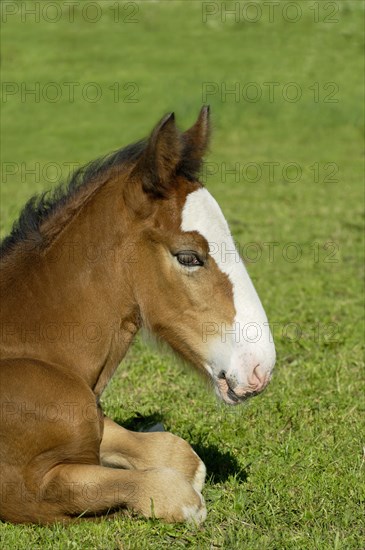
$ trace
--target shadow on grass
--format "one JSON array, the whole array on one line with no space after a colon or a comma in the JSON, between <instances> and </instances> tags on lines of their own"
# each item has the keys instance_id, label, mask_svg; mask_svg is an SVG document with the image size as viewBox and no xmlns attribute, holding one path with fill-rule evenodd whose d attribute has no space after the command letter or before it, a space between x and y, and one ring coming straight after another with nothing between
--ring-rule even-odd
<instances>
[{"instance_id":1,"label":"shadow on grass","mask_svg":"<svg viewBox=\"0 0 365 550\"><path fill-rule=\"evenodd\" d=\"M210 479L212 484L225 482L231 476L235 476L236 480L242 483L246 482L248 477L248 467L245 469L242 468L234 456L229 452L223 452L215 445L205 445L200 442L192 445L195 451L206 465L207 471L207 478ZM163 415L155 414L145 416L138 414L122 422L118 419L114 420L119 424L125 428L134 431L144 432L151 431L164 431L163 424Z\"/></svg>"},{"instance_id":2,"label":"shadow on grass","mask_svg":"<svg viewBox=\"0 0 365 550\"><path fill-rule=\"evenodd\" d=\"M163 427L163 416L156 413L154 414L145 416L137 413L132 417L123 421L117 419L113 420L123 427L129 430L142 432L153 431L165 431Z\"/></svg>"},{"instance_id":3,"label":"shadow on grass","mask_svg":"<svg viewBox=\"0 0 365 550\"><path fill-rule=\"evenodd\" d=\"M238 481L242 483L246 482L248 477L248 469L243 469L233 455L229 452L223 452L214 445L192 444L193 448L203 461L205 463L207 471L207 478L210 478L212 484L225 482L230 476L234 476Z\"/></svg>"}]
</instances>

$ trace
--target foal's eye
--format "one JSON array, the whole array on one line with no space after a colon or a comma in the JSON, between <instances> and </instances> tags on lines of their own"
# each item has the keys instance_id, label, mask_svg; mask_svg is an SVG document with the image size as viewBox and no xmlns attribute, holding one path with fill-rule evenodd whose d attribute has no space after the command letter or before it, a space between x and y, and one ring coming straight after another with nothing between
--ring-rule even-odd
<instances>
[{"instance_id":1,"label":"foal's eye","mask_svg":"<svg viewBox=\"0 0 365 550\"><path fill-rule=\"evenodd\" d=\"M202 260L199 257L196 253L188 251L183 251L185 252L180 252L176 254L177 259L181 265L185 266L186 267L193 267L202 266L203 264Z\"/></svg>"}]
</instances>

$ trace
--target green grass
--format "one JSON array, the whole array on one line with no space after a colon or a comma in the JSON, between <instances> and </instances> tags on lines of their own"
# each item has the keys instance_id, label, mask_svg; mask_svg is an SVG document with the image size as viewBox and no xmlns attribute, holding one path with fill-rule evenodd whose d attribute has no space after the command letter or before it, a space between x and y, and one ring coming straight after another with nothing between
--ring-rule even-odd
<instances>
[{"instance_id":1,"label":"green grass","mask_svg":"<svg viewBox=\"0 0 365 550\"><path fill-rule=\"evenodd\" d=\"M223 100L220 92L207 98L212 107L214 134L209 162L215 163L207 185L219 201L243 253L251 258L248 267L274 329L278 357L275 377L265 394L236 409L220 405L192 371L186 370L138 339L102 398L106 413L130 427L139 416L163 421L165 428L189 440L208 466L208 480L204 493L209 511L206 523L199 528L149 521L128 515L106 520L51 527L0 525L0 547L22 549L159 549L163 548L230 549L362 549L364 545L364 477L363 246L363 153L361 133L363 87L361 66L363 1L330 2L339 8L337 23L313 22L313 2L296 2L303 12L298 23L287 22L280 14L270 23L266 10L258 23L213 17L202 23L202 2L139 2L138 23L113 22L112 2L101 2L103 15L96 24L82 20L80 4L72 24L65 13L56 24L10 15L2 30L3 81L43 86L54 81L65 90L64 82L79 82L73 104L64 93L58 102L23 98L20 93L4 98L2 113L2 157L1 234L5 236L27 196L48 187L58 168L51 169L47 179L23 171L55 163L67 173L65 162L84 162L144 136L163 113L174 110L183 129L193 122L202 102L202 82L225 83L228 88L253 82L263 90L258 102ZM250 162L261 166L263 176L255 182L228 174L223 178L221 163L248 171ZM282 86L291 81L302 87L302 98L295 103L281 98ZM99 84L103 97L96 103L85 101L79 91L92 81ZM296 182L285 179L284 164L296 162L303 172ZM131 89L121 89L127 81L139 87L135 104L122 101ZM295 242L302 256L294 263L285 255L286 245ZM271 103L264 82L279 82L278 93ZM329 82L335 83L337 103L323 101L333 88L323 88ZM272 183L264 162L279 162ZM122 95L116 103L110 86L119 81ZM329 16L328 2L319 2L319 17ZM268 242L276 242L274 259L269 257ZM319 85L319 102L314 101L313 83ZM7 164L19 169L13 176L6 174ZM256 246L261 245L261 256L253 262ZM334 167L337 172L330 181L324 181ZM324 249L327 242L335 242L335 249ZM319 168L319 179L314 176L315 162ZM289 180L293 180L296 172L288 171Z\"/></svg>"}]
</instances>

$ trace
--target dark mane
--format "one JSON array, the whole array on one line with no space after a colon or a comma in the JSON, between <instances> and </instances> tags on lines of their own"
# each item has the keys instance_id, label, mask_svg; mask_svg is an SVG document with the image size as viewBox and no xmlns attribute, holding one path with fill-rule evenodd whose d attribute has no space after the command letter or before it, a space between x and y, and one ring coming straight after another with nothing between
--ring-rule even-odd
<instances>
[{"instance_id":1,"label":"dark mane","mask_svg":"<svg viewBox=\"0 0 365 550\"><path fill-rule=\"evenodd\" d=\"M0 258L4 258L20 244L29 242L40 245L44 242L40 229L41 225L52 216L64 208L90 187L93 182L93 188L105 181L105 177L111 168L135 162L145 149L146 141L141 140L124 148L93 161L77 169L66 182L61 182L54 190L45 192L31 197L24 206L18 218L14 223L10 234L4 238L0 244ZM92 188L89 193L84 193L85 199L91 194ZM84 197L79 197L82 202Z\"/></svg>"}]
</instances>

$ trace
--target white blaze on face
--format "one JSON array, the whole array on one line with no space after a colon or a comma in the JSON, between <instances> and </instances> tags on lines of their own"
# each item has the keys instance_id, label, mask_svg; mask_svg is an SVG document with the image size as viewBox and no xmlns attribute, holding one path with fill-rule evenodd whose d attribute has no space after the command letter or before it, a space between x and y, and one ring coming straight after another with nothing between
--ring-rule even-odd
<instances>
[{"instance_id":1,"label":"white blaze on face","mask_svg":"<svg viewBox=\"0 0 365 550\"><path fill-rule=\"evenodd\" d=\"M205 339L209 347L209 356L206 367L215 377L223 370L234 386L241 388L247 387L252 379L252 374L255 368L261 379L268 379L275 363L275 349L267 318L259 298L243 263L237 251L226 220L217 202L205 188L201 188L187 195L182 214L182 231L197 231L209 242L210 254L214 259L220 270L228 276L233 288L235 315L233 326L229 327L221 326L221 336L205 334Z\"/></svg>"}]
</instances>

